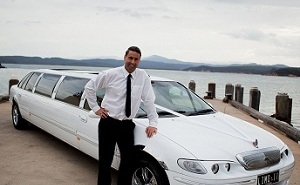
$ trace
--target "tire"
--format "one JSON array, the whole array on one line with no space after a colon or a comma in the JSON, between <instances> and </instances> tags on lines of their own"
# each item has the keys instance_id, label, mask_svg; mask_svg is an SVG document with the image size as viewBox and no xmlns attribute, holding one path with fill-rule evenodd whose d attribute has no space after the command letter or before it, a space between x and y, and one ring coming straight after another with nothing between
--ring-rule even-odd
<instances>
[{"instance_id":1,"label":"tire","mask_svg":"<svg viewBox=\"0 0 300 185\"><path fill-rule=\"evenodd\" d=\"M12 109L12 120L13 124L16 129L21 130L28 129L29 127L29 123L24 119L23 119L21 115L17 104L13 104Z\"/></svg>"},{"instance_id":2,"label":"tire","mask_svg":"<svg viewBox=\"0 0 300 185\"><path fill-rule=\"evenodd\" d=\"M136 163L135 167L133 171L132 178L132 185L169 185L168 179L165 172L161 166L155 161L150 159L144 158L140 158Z\"/></svg>"}]
</instances>

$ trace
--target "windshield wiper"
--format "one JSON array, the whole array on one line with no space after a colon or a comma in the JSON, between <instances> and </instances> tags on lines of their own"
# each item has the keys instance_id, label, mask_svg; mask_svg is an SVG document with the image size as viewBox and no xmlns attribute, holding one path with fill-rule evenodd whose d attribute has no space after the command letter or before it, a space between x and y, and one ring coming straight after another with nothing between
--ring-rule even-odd
<instances>
[{"instance_id":1,"label":"windshield wiper","mask_svg":"<svg viewBox=\"0 0 300 185\"><path fill-rule=\"evenodd\" d=\"M160 111L156 113L160 116L169 115L174 115L172 113L165 111Z\"/></svg>"},{"instance_id":2,"label":"windshield wiper","mask_svg":"<svg viewBox=\"0 0 300 185\"><path fill-rule=\"evenodd\" d=\"M187 115L190 116L197 115L201 115L213 112L215 111L212 109L204 109L202 110L196 111L189 114Z\"/></svg>"},{"instance_id":3,"label":"windshield wiper","mask_svg":"<svg viewBox=\"0 0 300 185\"><path fill-rule=\"evenodd\" d=\"M172 113L165 111L160 111L156 113L160 116L165 116L174 115ZM146 113L144 114L140 114L135 117L137 118L147 118L147 114Z\"/></svg>"},{"instance_id":4,"label":"windshield wiper","mask_svg":"<svg viewBox=\"0 0 300 185\"><path fill-rule=\"evenodd\" d=\"M186 111L178 110L174 111L181 114L184 114L188 112Z\"/></svg>"}]
</instances>

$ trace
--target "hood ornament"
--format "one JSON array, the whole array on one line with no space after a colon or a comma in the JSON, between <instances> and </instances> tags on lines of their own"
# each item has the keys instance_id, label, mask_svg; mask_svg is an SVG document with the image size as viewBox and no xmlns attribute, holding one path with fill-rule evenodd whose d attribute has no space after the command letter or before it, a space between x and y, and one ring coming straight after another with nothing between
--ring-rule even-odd
<instances>
[{"instance_id":1,"label":"hood ornament","mask_svg":"<svg viewBox=\"0 0 300 185\"><path fill-rule=\"evenodd\" d=\"M253 146L257 148L258 148L258 140L256 138L255 141L252 142Z\"/></svg>"}]
</instances>

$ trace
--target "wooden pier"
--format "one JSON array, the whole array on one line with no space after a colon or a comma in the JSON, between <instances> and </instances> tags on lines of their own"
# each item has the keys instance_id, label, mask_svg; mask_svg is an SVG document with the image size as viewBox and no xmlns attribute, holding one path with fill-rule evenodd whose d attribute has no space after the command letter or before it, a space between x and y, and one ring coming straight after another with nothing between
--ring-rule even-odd
<instances>
[{"instance_id":1,"label":"wooden pier","mask_svg":"<svg viewBox=\"0 0 300 185\"><path fill-rule=\"evenodd\" d=\"M12 124L11 117L11 104L7 101L0 104L0 179L0 184L22 185L25 184L35 185L44 184L56 184L65 185L72 184L93 185L97 184L98 161L94 159L68 145L52 136L37 128L23 131L15 130ZM222 102L222 100L211 99L207 99L217 110L244 120L264 129L272 133L284 141L293 152L296 162L295 170L290 180L290 185L300 185L300 145L296 142L289 138L282 132L258 120L227 103ZM116 184L116 173L113 169L113 184Z\"/></svg>"}]
</instances>

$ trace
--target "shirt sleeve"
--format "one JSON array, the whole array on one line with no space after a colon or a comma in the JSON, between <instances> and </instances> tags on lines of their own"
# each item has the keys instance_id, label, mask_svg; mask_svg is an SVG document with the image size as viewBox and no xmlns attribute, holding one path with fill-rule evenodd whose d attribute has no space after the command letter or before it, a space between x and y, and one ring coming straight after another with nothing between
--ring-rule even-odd
<instances>
[{"instance_id":1,"label":"shirt sleeve","mask_svg":"<svg viewBox=\"0 0 300 185\"><path fill-rule=\"evenodd\" d=\"M145 81L142 94L142 100L144 104L146 112L147 112L147 116L149 120L149 125L155 127L157 127L158 123L158 115L156 111L156 108L154 102L156 97L155 96L151 83L150 77L145 73L146 75Z\"/></svg>"},{"instance_id":2,"label":"shirt sleeve","mask_svg":"<svg viewBox=\"0 0 300 185\"><path fill-rule=\"evenodd\" d=\"M97 95L96 93L98 88L101 88L103 85L104 80L105 76L104 74L100 74L96 76L98 77L93 78L86 84L85 89L86 98L89 105L91 109L95 112L97 112L100 108L100 107L97 102Z\"/></svg>"}]
</instances>

